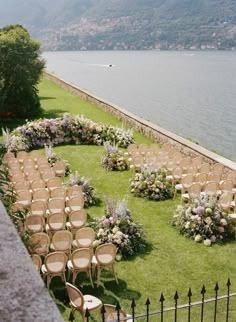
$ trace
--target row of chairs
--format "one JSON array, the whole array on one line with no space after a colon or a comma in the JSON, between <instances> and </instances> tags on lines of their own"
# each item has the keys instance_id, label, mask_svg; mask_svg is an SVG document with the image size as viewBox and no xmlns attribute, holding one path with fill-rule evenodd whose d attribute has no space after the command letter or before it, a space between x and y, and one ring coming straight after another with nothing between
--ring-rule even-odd
<instances>
[{"instance_id":1,"label":"row of chairs","mask_svg":"<svg viewBox=\"0 0 236 322\"><path fill-rule=\"evenodd\" d=\"M82 209L80 210L72 211L69 215L68 221L66 221L66 216L61 212L48 214L47 219L45 224L44 214L42 215L30 215L26 216L24 225L26 231L30 234L41 232L47 232L50 236L57 231L66 229L72 232L73 235L81 228L85 226L87 222L87 215L86 210Z\"/></svg>"},{"instance_id":2,"label":"row of chairs","mask_svg":"<svg viewBox=\"0 0 236 322\"><path fill-rule=\"evenodd\" d=\"M81 272L86 272L89 278L92 287L94 287L92 277L92 273L95 274L95 270L97 269L97 286L101 285L100 284L101 274L102 270L107 268L111 270L114 276L116 282L118 285L118 280L114 268L117 249L115 245L111 243L107 243L101 245L97 247L94 254L92 247L81 247L75 250L69 255L64 251L59 250L52 248L53 252L46 254L44 259L44 263L42 263L42 259L38 253L33 253L31 256L34 264L39 272L41 271L42 275L46 280L47 285L48 289L50 287L51 279L55 276L60 276L65 283L66 281L65 273L68 268L68 275L67 277L69 280L72 272L72 281L74 285L76 280L77 275Z\"/></svg>"}]
</instances>

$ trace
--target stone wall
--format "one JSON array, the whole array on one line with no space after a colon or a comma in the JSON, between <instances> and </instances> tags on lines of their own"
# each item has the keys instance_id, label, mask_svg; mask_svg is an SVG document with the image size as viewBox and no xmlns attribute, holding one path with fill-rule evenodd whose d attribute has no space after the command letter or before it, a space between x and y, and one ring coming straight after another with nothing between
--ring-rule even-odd
<instances>
[{"instance_id":1,"label":"stone wall","mask_svg":"<svg viewBox=\"0 0 236 322\"><path fill-rule=\"evenodd\" d=\"M8 322L12 321L17 322L60 322L64 321L61 316L56 306L50 296L39 274L33 265L30 257L16 230L14 225L7 214L3 205L0 200L0 225L1 229L0 234L0 252L1 256L0 263L0 321Z\"/></svg>"},{"instance_id":2,"label":"stone wall","mask_svg":"<svg viewBox=\"0 0 236 322\"><path fill-rule=\"evenodd\" d=\"M45 75L46 78L51 80L57 84L61 87L77 95L83 99L87 101L92 103L105 111L111 113L115 116L125 124L134 129L144 134L148 137L159 143L163 144L167 143L175 147L185 155L189 155L193 157L198 155L202 155L206 161L212 164L217 162L222 163L225 167L225 171L231 170L236 170L236 163L219 155L204 148L192 142L177 135L158 126L126 110L121 107L111 103L92 94L87 91L83 90L68 82L50 73L46 72Z\"/></svg>"}]
</instances>

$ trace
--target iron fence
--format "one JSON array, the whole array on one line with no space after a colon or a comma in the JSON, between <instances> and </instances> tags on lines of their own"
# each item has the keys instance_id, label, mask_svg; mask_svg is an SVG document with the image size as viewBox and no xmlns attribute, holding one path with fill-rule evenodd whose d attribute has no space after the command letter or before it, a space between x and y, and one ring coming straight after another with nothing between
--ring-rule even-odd
<instances>
[{"instance_id":1,"label":"iron fence","mask_svg":"<svg viewBox=\"0 0 236 322\"><path fill-rule=\"evenodd\" d=\"M214 288L214 296L211 298L205 299L206 289L203 284L200 294L200 300L193 302L192 299L192 291L190 287L187 294L188 300L186 304L179 304L179 296L177 290L175 293L173 299L173 306L169 307L164 307L165 299L164 295L162 292L159 300L160 304L160 308L155 310L150 310L151 303L148 297L145 304L145 312L141 313L136 313L137 309L135 300L132 300L130 308L130 315L124 318L120 318L120 310L122 309L119 303L117 303L115 309L117 317L115 320L109 320L109 322L119 322L123 321L136 322L142 318L142 321L150 322L150 318L153 316L158 316L158 321L163 322L182 322L184 321L189 322L193 321L206 322L212 321L215 322L225 322L236 321L236 311L230 308L230 298L236 297L236 292L230 293L231 282L228 278L226 285L226 294L222 295L219 295L219 286L217 282ZM206 307L209 303L213 303L213 307L210 308L212 317L211 321L209 318L205 319ZM105 318L105 312L106 314L104 304L101 309L100 321L104 322L108 322ZM86 322L94 321L89 312L86 308L85 318ZM225 300L223 307L218 311L218 302ZM179 313L183 310L185 310L185 318L183 321L183 317L179 317ZM75 317L71 310L69 321L74 321ZM200 308L196 317L196 312L193 313L193 308L198 306ZM166 317L168 312L168 317Z\"/></svg>"}]
</instances>

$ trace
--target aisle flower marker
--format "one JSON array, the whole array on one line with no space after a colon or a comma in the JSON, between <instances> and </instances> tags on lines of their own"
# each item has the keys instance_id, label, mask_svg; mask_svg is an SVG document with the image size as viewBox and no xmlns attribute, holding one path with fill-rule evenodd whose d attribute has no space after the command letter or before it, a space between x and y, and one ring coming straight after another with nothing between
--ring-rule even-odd
<instances>
[{"instance_id":1,"label":"aisle flower marker","mask_svg":"<svg viewBox=\"0 0 236 322\"><path fill-rule=\"evenodd\" d=\"M101 161L102 165L106 170L111 171L123 171L128 169L128 163L124 156L124 154L120 151L116 145L109 144L111 143L109 142L104 142L104 146L105 152L103 156Z\"/></svg>"},{"instance_id":2,"label":"aisle flower marker","mask_svg":"<svg viewBox=\"0 0 236 322\"><path fill-rule=\"evenodd\" d=\"M173 224L178 232L189 238L194 240L199 243L203 242L205 246L210 246L215 243L220 243L228 239L235 238L235 232L234 227L232 221L227 214L223 212L216 199L210 198L206 195L194 200L191 204L182 206L180 204L177 208L175 214L173 218Z\"/></svg>"}]
</instances>

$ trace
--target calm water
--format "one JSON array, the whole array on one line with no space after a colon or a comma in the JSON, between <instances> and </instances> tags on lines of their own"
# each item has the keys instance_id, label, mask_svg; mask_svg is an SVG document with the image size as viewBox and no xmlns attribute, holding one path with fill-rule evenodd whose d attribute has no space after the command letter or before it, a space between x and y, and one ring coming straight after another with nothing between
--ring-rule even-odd
<instances>
[{"instance_id":1,"label":"calm water","mask_svg":"<svg viewBox=\"0 0 236 322\"><path fill-rule=\"evenodd\" d=\"M76 85L125 108L130 111L167 129L186 138L189 138L203 146L216 151L236 161L236 52L171 52L149 51L126 51L116 52L112 51L100 52L95 51L89 52L50 52L44 53L47 63L47 70Z\"/></svg>"}]
</instances>

